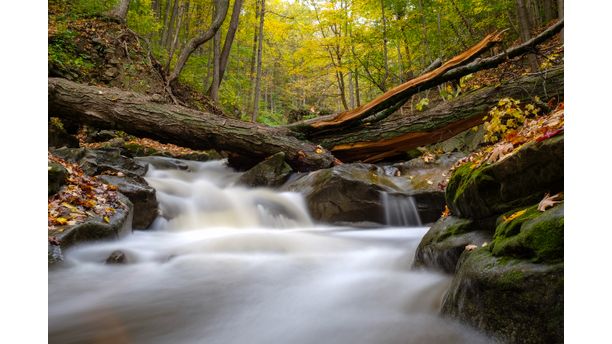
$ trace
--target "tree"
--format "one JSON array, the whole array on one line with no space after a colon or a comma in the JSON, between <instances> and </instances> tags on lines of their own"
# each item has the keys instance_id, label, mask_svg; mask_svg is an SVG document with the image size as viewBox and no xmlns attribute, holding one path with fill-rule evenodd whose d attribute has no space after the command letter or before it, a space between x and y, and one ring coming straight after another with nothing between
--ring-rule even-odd
<instances>
[{"instance_id":1,"label":"tree","mask_svg":"<svg viewBox=\"0 0 612 344\"><path fill-rule=\"evenodd\" d=\"M171 86L176 83L179 75L183 69L187 61L193 52L204 43L211 39L219 29L225 19L229 5L229 0L215 0L215 16L212 24L209 29L189 41L184 48L179 57L173 71L167 74L167 84Z\"/></svg>"},{"instance_id":2,"label":"tree","mask_svg":"<svg viewBox=\"0 0 612 344\"><path fill-rule=\"evenodd\" d=\"M112 16L118 19L123 22L125 22L127 18L127 15L130 3L131 0L120 0L118 4L113 10L111 14L111 16Z\"/></svg>"}]
</instances>

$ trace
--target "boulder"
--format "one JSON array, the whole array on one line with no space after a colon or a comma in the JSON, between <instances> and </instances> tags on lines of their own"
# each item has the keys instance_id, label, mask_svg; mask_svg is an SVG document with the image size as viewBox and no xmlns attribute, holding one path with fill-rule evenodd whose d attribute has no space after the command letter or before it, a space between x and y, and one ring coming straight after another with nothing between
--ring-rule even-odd
<instances>
[{"instance_id":1,"label":"boulder","mask_svg":"<svg viewBox=\"0 0 612 344\"><path fill-rule=\"evenodd\" d=\"M285 162L285 152L279 152L269 157L256 165L240 176L237 183L252 187L257 187L261 186L268 187L276 187L282 185L293 171L291 167Z\"/></svg>"},{"instance_id":2,"label":"boulder","mask_svg":"<svg viewBox=\"0 0 612 344\"><path fill-rule=\"evenodd\" d=\"M119 192L128 197L134 208L132 224L134 228L145 229L150 226L158 215L158 202L156 198L155 190L148 184L144 178L137 176L121 176L101 175L97 177L107 184L111 184L116 186Z\"/></svg>"},{"instance_id":3,"label":"boulder","mask_svg":"<svg viewBox=\"0 0 612 344\"><path fill-rule=\"evenodd\" d=\"M327 169L323 169L305 174L297 174L293 176L282 186L282 190L302 192L305 196L310 213L315 220L323 222L375 222L381 224L386 224L385 209L382 198L384 193L414 198L420 214L425 214L428 220L422 219L422 222L433 221L438 218L444 207L443 193L439 191L413 189L411 181L405 176L394 176L393 172L375 165L359 163L353 164L344 164Z\"/></svg>"},{"instance_id":4,"label":"boulder","mask_svg":"<svg viewBox=\"0 0 612 344\"><path fill-rule=\"evenodd\" d=\"M549 264L538 264L523 260L506 257L495 257L487 247L464 252L460 259L456 274L444 299L442 309L443 314L460 320L485 332L504 343L563 343L563 296L564 272L563 263Z\"/></svg>"},{"instance_id":5,"label":"boulder","mask_svg":"<svg viewBox=\"0 0 612 344\"><path fill-rule=\"evenodd\" d=\"M81 242L111 239L116 239L122 237L131 231L132 227L132 223L133 205L127 197L118 192L118 199L125 206L116 209L114 215L110 217L108 223L101 218L92 219L82 223L74 225L69 225L49 231L49 236L54 236L59 243L62 249L63 249Z\"/></svg>"},{"instance_id":6,"label":"boulder","mask_svg":"<svg viewBox=\"0 0 612 344\"><path fill-rule=\"evenodd\" d=\"M49 196L58 192L65 183L68 176L68 171L60 164L53 162L48 162L48 194Z\"/></svg>"},{"instance_id":7,"label":"boulder","mask_svg":"<svg viewBox=\"0 0 612 344\"><path fill-rule=\"evenodd\" d=\"M477 245L479 247L485 243L490 243L492 238L492 231L481 230L479 225L473 221L468 219L463 219L452 216L448 216L440 219L432 226L422 239L416 251L413 266L416 268L430 268L442 271L448 273L454 273L459 258L467 245Z\"/></svg>"},{"instance_id":8,"label":"boulder","mask_svg":"<svg viewBox=\"0 0 612 344\"><path fill-rule=\"evenodd\" d=\"M559 135L543 141L527 143L511 155L500 161L490 164L484 163L478 167L474 167L473 163L466 163L454 171L446 189L446 197L447 203L452 213L464 218L481 219L500 214L523 206L527 206L540 200L546 192L555 193L563 190L564 150L564 135Z\"/></svg>"}]
</instances>

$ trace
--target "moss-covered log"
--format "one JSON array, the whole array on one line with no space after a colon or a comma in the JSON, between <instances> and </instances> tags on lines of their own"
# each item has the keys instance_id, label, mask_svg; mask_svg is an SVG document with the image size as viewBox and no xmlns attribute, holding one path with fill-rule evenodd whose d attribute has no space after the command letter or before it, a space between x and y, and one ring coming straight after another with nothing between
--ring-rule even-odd
<instances>
[{"instance_id":1,"label":"moss-covered log","mask_svg":"<svg viewBox=\"0 0 612 344\"><path fill-rule=\"evenodd\" d=\"M383 121L375 123L363 123L360 127L342 130L337 130L312 139L329 150L342 161L357 161L374 162L387 158L400 155L413 148L442 141L483 122L483 117L492 106L496 105L500 98L510 97L524 101L532 101L536 95L545 100L556 96L560 101L563 97L564 74L562 66L537 74L524 76L497 86L485 87L464 95L421 112L416 112L410 116L403 116L397 113Z\"/></svg>"},{"instance_id":2,"label":"moss-covered log","mask_svg":"<svg viewBox=\"0 0 612 344\"><path fill-rule=\"evenodd\" d=\"M243 167L248 167L278 152L285 152L287 161L295 170L304 171L330 167L335 159L329 152L307 141L300 140L289 135L286 129L269 127L193 110L185 107L160 103L155 98L136 93L123 91L118 89L83 85L59 78L48 78L48 91L49 115L89 124L102 128L120 129L133 134L196 149L215 149L227 151L237 157Z\"/></svg>"}]
</instances>

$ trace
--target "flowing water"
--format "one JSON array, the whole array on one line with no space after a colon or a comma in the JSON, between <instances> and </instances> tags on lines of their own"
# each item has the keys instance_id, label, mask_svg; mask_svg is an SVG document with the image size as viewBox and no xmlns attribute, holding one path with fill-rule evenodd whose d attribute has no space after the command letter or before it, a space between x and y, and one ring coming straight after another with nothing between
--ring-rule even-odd
<instances>
[{"instance_id":1,"label":"flowing water","mask_svg":"<svg viewBox=\"0 0 612 344\"><path fill-rule=\"evenodd\" d=\"M422 227L364 230L312 225L300 194L279 193L264 189L248 189L232 186L238 175L217 162L197 163L188 161L189 171L150 169L146 179L156 189L162 213L151 230L137 231L122 240L82 245L65 251L65 264L49 272L49 343L198 343L224 344L243 343L352 343L485 343L490 341L467 327L438 315L442 297L450 282L449 276L426 271L410 270L415 249L427 229ZM123 265L108 265L103 262L115 249L124 252L129 263Z\"/></svg>"}]
</instances>

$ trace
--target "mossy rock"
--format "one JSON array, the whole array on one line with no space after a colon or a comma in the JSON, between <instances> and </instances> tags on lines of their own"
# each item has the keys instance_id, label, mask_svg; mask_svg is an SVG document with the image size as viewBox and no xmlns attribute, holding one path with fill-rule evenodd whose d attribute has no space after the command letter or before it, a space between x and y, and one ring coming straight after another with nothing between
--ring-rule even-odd
<instances>
[{"instance_id":1,"label":"mossy rock","mask_svg":"<svg viewBox=\"0 0 612 344\"><path fill-rule=\"evenodd\" d=\"M48 162L48 194L49 196L58 192L65 183L68 176L68 171L60 164L53 162Z\"/></svg>"},{"instance_id":2,"label":"mossy rock","mask_svg":"<svg viewBox=\"0 0 612 344\"><path fill-rule=\"evenodd\" d=\"M494 257L487 248L480 248L473 251L465 251L460 259L456 274L444 299L442 310L443 314L460 320L485 332L504 343L563 343L563 292L564 286L563 263L551 264L537 264L527 261L504 257Z\"/></svg>"},{"instance_id":3,"label":"mossy rock","mask_svg":"<svg viewBox=\"0 0 612 344\"><path fill-rule=\"evenodd\" d=\"M452 213L461 217L477 219L485 218L538 202L546 192L555 193L563 190L564 136L560 135L540 142L532 142L525 145L512 155L502 160L492 164L485 163L477 167L472 163L467 163L455 170L446 189L446 201Z\"/></svg>"},{"instance_id":4,"label":"mossy rock","mask_svg":"<svg viewBox=\"0 0 612 344\"><path fill-rule=\"evenodd\" d=\"M269 157L244 173L238 180L238 183L252 187L263 186L274 187L282 185L293 171L293 170L285 161L285 152L279 152Z\"/></svg>"},{"instance_id":5,"label":"mossy rock","mask_svg":"<svg viewBox=\"0 0 612 344\"><path fill-rule=\"evenodd\" d=\"M492 235L490 231L480 229L480 226L473 221L452 216L448 216L437 221L424 236L418 246L415 255L413 267L418 268L424 267L439 270L448 273L455 273L457 263L466 246L470 244L480 246L491 241Z\"/></svg>"},{"instance_id":6,"label":"mossy rock","mask_svg":"<svg viewBox=\"0 0 612 344\"><path fill-rule=\"evenodd\" d=\"M510 221L503 221L504 217L512 216L510 212L500 218L492 243L491 248L493 255L498 256L510 256L518 258L530 259L534 262L542 262L553 263L563 261L564 255L563 246L564 248L564 205L561 203L543 212L537 210L537 206L531 207L521 210L521 215Z\"/></svg>"}]
</instances>

